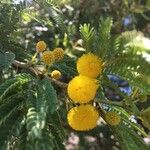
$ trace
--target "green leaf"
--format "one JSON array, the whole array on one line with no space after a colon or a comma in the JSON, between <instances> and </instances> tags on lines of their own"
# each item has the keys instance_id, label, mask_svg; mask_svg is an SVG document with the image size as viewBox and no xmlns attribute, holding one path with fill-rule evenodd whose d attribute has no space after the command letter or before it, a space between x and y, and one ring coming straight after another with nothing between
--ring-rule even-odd
<instances>
[{"instance_id":1,"label":"green leaf","mask_svg":"<svg viewBox=\"0 0 150 150\"><path fill-rule=\"evenodd\" d=\"M26 126L28 133L28 137L31 142L32 142L36 139L41 137L41 135L42 129L40 125L41 125L41 124L38 118L38 114L36 108L36 95L35 91L31 90L29 90L27 96L27 107L26 122ZM29 87L32 88L33 88L33 86Z\"/></svg>"},{"instance_id":2,"label":"green leaf","mask_svg":"<svg viewBox=\"0 0 150 150\"><path fill-rule=\"evenodd\" d=\"M65 133L63 129L60 117L58 112L56 110L50 117L49 115L50 125L50 129L52 133L56 140L54 141L57 149L60 150L65 150L65 148L63 144L65 137Z\"/></svg>"},{"instance_id":3,"label":"green leaf","mask_svg":"<svg viewBox=\"0 0 150 150\"><path fill-rule=\"evenodd\" d=\"M65 134L62 124L63 120L62 122L60 115L56 110L54 113L49 116L49 119L51 123L55 128L57 130L58 134L62 140L62 143L64 138L65 138Z\"/></svg>"},{"instance_id":4,"label":"green leaf","mask_svg":"<svg viewBox=\"0 0 150 150\"><path fill-rule=\"evenodd\" d=\"M55 138L55 142L54 140L55 144L55 146L57 150L65 150L65 146L63 144L63 140L60 135L59 130L59 129L54 126L49 127L51 128L51 131Z\"/></svg>"},{"instance_id":5,"label":"green leaf","mask_svg":"<svg viewBox=\"0 0 150 150\"><path fill-rule=\"evenodd\" d=\"M0 139L0 144L1 150L6 150L7 145L7 141L9 137L10 139L12 135L11 132L16 126L16 124L17 124L19 120L18 119L20 112L16 111L12 113L3 124L0 125L0 136L1 134Z\"/></svg>"},{"instance_id":6,"label":"green leaf","mask_svg":"<svg viewBox=\"0 0 150 150\"><path fill-rule=\"evenodd\" d=\"M11 99L11 100L7 102L2 105L0 105L0 125L5 122L6 119L10 117L9 116L14 112L17 111L20 105L22 104L23 98L18 97L14 97L14 99Z\"/></svg>"},{"instance_id":7,"label":"green leaf","mask_svg":"<svg viewBox=\"0 0 150 150\"><path fill-rule=\"evenodd\" d=\"M42 133L41 138L40 139L36 141L34 146L36 150L55 150L55 146L56 147L54 144L54 140L57 140L55 139L54 138L52 134L51 133L50 134L48 130L44 130Z\"/></svg>"},{"instance_id":8,"label":"green leaf","mask_svg":"<svg viewBox=\"0 0 150 150\"><path fill-rule=\"evenodd\" d=\"M53 150L54 148L53 139L54 139L52 135L42 126L41 125L41 120L39 119L39 115L40 115L36 110L34 107L32 107L28 109L26 124L27 122L27 136L25 135L28 140L25 146L24 144L24 147L30 147L28 148L35 150L33 149L40 150L50 150L48 149Z\"/></svg>"},{"instance_id":9,"label":"green leaf","mask_svg":"<svg viewBox=\"0 0 150 150\"><path fill-rule=\"evenodd\" d=\"M16 75L17 76L13 79L10 79L6 81L6 82L1 85L0 86L0 100L2 103L2 100L17 93L21 91L24 85L30 81L32 80L30 79L32 79L30 75L26 74L22 73L24 74L20 74Z\"/></svg>"},{"instance_id":10,"label":"green leaf","mask_svg":"<svg viewBox=\"0 0 150 150\"><path fill-rule=\"evenodd\" d=\"M109 105L109 108L114 111L115 111L120 114L121 118L122 118L122 122L128 125L129 126L131 126L131 128L138 132L141 132L139 133L145 137L147 137L147 135L144 130L145 129L142 129L140 125L130 120L132 119L130 118L131 116L126 110L121 107L114 106L110 105L112 106Z\"/></svg>"},{"instance_id":11,"label":"green leaf","mask_svg":"<svg viewBox=\"0 0 150 150\"><path fill-rule=\"evenodd\" d=\"M57 63L53 65L55 69L56 68L57 69L63 74L69 78L72 78L77 75L77 73L75 69L73 68L75 68L75 64L73 62L72 65L68 63L69 64L65 63Z\"/></svg>"},{"instance_id":12,"label":"green leaf","mask_svg":"<svg viewBox=\"0 0 150 150\"><path fill-rule=\"evenodd\" d=\"M38 87L37 92L36 105L36 109L38 114L39 126L40 124L41 128L44 128L46 123L46 119L48 111L48 105L46 95L44 91L44 89L41 89L44 87L41 87L41 83L42 85L41 81L38 81L38 83L37 87Z\"/></svg>"},{"instance_id":13,"label":"green leaf","mask_svg":"<svg viewBox=\"0 0 150 150\"><path fill-rule=\"evenodd\" d=\"M38 114L35 108L34 107L30 107L28 110L27 114L26 118L27 117L26 121L27 127L26 125L28 133L28 137L31 142L35 142L33 141L41 137L42 131L42 127L41 129L40 123L38 119Z\"/></svg>"},{"instance_id":14,"label":"green leaf","mask_svg":"<svg viewBox=\"0 0 150 150\"><path fill-rule=\"evenodd\" d=\"M123 32L120 36L120 42L122 50L120 51L124 50L124 51L126 50L128 52L133 52L131 53L136 54L138 52L149 51L150 49L146 47L148 46L145 45L145 41L147 43L149 39L145 37L144 36L142 32L139 32L135 30L131 31L129 31Z\"/></svg>"},{"instance_id":15,"label":"green leaf","mask_svg":"<svg viewBox=\"0 0 150 150\"><path fill-rule=\"evenodd\" d=\"M54 3L51 3L47 1L39 0L35 0L40 6L44 8L49 15L51 20L53 21L55 25L57 25L59 29L60 29L63 34L66 33L67 33L67 31L66 27L62 18L63 18L61 11L55 7L57 6L54 5Z\"/></svg>"},{"instance_id":16,"label":"green leaf","mask_svg":"<svg viewBox=\"0 0 150 150\"><path fill-rule=\"evenodd\" d=\"M12 86L7 87L7 88L4 92L0 97L0 101L1 101L9 95L10 96L9 94L13 91L15 91L16 88L20 86L20 85L19 81L16 82L11 85Z\"/></svg>"},{"instance_id":17,"label":"green leaf","mask_svg":"<svg viewBox=\"0 0 150 150\"><path fill-rule=\"evenodd\" d=\"M40 90L42 90L42 91L45 96L44 96L46 99L48 108L48 112L53 113L54 113L54 112L56 109L56 105L58 101L57 99L57 95L55 90L50 81L48 78L45 78L39 82L39 84L41 88Z\"/></svg>"},{"instance_id":18,"label":"green leaf","mask_svg":"<svg viewBox=\"0 0 150 150\"><path fill-rule=\"evenodd\" d=\"M30 60L32 57L32 55L27 52L29 51L26 51L25 45L22 45L16 42L19 42L12 38L6 43L8 43L8 47L11 47L11 53L12 51L15 55L15 59L22 62L22 61L26 62L26 60Z\"/></svg>"},{"instance_id":19,"label":"green leaf","mask_svg":"<svg viewBox=\"0 0 150 150\"><path fill-rule=\"evenodd\" d=\"M15 58L15 54L11 52L6 52L4 53L0 53L0 68L1 70L6 69L10 66Z\"/></svg>"},{"instance_id":20,"label":"green leaf","mask_svg":"<svg viewBox=\"0 0 150 150\"><path fill-rule=\"evenodd\" d=\"M122 148L122 150L134 150L132 149L141 150L149 150L149 148L144 142L142 138L136 133L135 132L132 128L128 128L127 126L123 125L121 126L120 126L115 129L115 133L116 133L120 142L120 144Z\"/></svg>"},{"instance_id":21,"label":"green leaf","mask_svg":"<svg viewBox=\"0 0 150 150\"><path fill-rule=\"evenodd\" d=\"M9 88L18 81L16 80L18 79L9 79L11 80L7 80L2 84L0 86L0 96L5 93L5 91Z\"/></svg>"},{"instance_id":22,"label":"green leaf","mask_svg":"<svg viewBox=\"0 0 150 150\"><path fill-rule=\"evenodd\" d=\"M28 109L26 123L27 132L29 141L28 144L30 145L31 142L32 147L36 149L49 149L47 148L51 145L52 148L53 142L51 138L49 138L53 135L48 134L46 128L47 124L46 122L48 113L49 114L53 114L56 109L57 100L57 96L55 91L49 79L47 78L45 78L41 80L36 80L32 82L31 83L29 88L31 89L33 89L28 91L28 96L27 105Z\"/></svg>"},{"instance_id":23,"label":"green leaf","mask_svg":"<svg viewBox=\"0 0 150 150\"><path fill-rule=\"evenodd\" d=\"M82 26L81 24L80 29L81 36L83 40L83 46L86 50L88 52L95 50L93 48L93 43L95 36L95 32L94 28L90 27L90 24L85 24Z\"/></svg>"},{"instance_id":24,"label":"green leaf","mask_svg":"<svg viewBox=\"0 0 150 150\"><path fill-rule=\"evenodd\" d=\"M103 57L107 57L105 56L108 50L110 50L110 43L111 33L110 35L112 24L112 18L108 18L110 17L107 18L104 20L105 19L101 19L99 26L98 38L97 45L98 43L98 48L99 48L97 52L98 55L103 58Z\"/></svg>"},{"instance_id":25,"label":"green leaf","mask_svg":"<svg viewBox=\"0 0 150 150\"><path fill-rule=\"evenodd\" d=\"M28 136L26 127L25 126L24 124L21 129L20 135L19 136L18 145L18 149L21 150L26 150L24 149L30 150L34 150L32 147L32 145L28 144L27 137L28 139L27 135Z\"/></svg>"}]
</instances>

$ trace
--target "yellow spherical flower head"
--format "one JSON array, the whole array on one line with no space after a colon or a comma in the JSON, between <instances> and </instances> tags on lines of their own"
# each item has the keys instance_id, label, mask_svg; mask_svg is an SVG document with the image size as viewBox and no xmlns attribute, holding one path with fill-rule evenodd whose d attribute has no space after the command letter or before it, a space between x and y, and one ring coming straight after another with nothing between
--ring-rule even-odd
<instances>
[{"instance_id":1,"label":"yellow spherical flower head","mask_svg":"<svg viewBox=\"0 0 150 150\"><path fill-rule=\"evenodd\" d=\"M115 112L107 112L105 115L106 122L111 125L114 126L118 125L120 123L121 119L121 117Z\"/></svg>"},{"instance_id":2,"label":"yellow spherical flower head","mask_svg":"<svg viewBox=\"0 0 150 150\"><path fill-rule=\"evenodd\" d=\"M38 52L43 52L46 48L47 46L45 42L44 41L40 41L36 44L36 48Z\"/></svg>"},{"instance_id":3,"label":"yellow spherical flower head","mask_svg":"<svg viewBox=\"0 0 150 150\"><path fill-rule=\"evenodd\" d=\"M97 56L91 53L87 53L89 54L85 54L80 57L77 62L77 69L80 74L83 75L90 77L95 78L101 73L102 69L102 60Z\"/></svg>"},{"instance_id":4,"label":"yellow spherical flower head","mask_svg":"<svg viewBox=\"0 0 150 150\"><path fill-rule=\"evenodd\" d=\"M68 90L67 88L68 95L74 102L83 103L87 103L92 100L93 100L96 94L96 92L99 86L98 80L91 78L90 78L86 76L85 76L80 75L75 77L69 82L68 86Z\"/></svg>"},{"instance_id":5,"label":"yellow spherical flower head","mask_svg":"<svg viewBox=\"0 0 150 150\"><path fill-rule=\"evenodd\" d=\"M67 115L68 124L75 130L80 131L84 131L92 129L95 127L96 127L98 119L99 119L99 114L97 110L91 105L82 105L74 107L71 109L70 110Z\"/></svg>"},{"instance_id":6,"label":"yellow spherical flower head","mask_svg":"<svg viewBox=\"0 0 150 150\"><path fill-rule=\"evenodd\" d=\"M53 63L54 61L54 56L52 52L50 51L45 51L44 53L43 51L42 57L43 58L41 58L43 62L47 65L49 65Z\"/></svg>"},{"instance_id":7,"label":"yellow spherical flower head","mask_svg":"<svg viewBox=\"0 0 150 150\"><path fill-rule=\"evenodd\" d=\"M59 61L59 60L63 59L64 55L64 50L61 48L55 48L53 51L54 56L55 60L55 61Z\"/></svg>"},{"instance_id":8,"label":"yellow spherical flower head","mask_svg":"<svg viewBox=\"0 0 150 150\"><path fill-rule=\"evenodd\" d=\"M53 72L52 70L51 77L55 79L59 79L61 76L61 72L57 70L54 70Z\"/></svg>"}]
</instances>

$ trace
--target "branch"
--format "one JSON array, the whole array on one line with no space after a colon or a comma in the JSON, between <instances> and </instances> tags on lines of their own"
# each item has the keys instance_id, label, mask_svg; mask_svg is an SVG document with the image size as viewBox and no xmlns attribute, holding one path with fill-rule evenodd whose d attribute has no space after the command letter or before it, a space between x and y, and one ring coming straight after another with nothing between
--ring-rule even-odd
<instances>
[{"instance_id":1,"label":"branch","mask_svg":"<svg viewBox=\"0 0 150 150\"><path fill-rule=\"evenodd\" d=\"M12 64L18 68L20 68L28 70L33 73L37 76L40 74L40 71L36 69L30 64L22 62L15 60L14 60Z\"/></svg>"},{"instance_id":2,"label":"branch","mask_svg":"<svg viewBox=\"0 0 150 150\"><path fill-rule=\"evenodd\" d=\"M105 100L95 99L95 102L97 102L111 105L122 107L124 106L123 101L119 102L111 101Z\"/></svg>"},{"instance_id":3,"label":"branch","mask_svg":"<svg viewBox=\"0 0 150 150\"><path fill-rule=\"evenodd\" d=\"M24 69L29 71L37 76L39 76L43 75L43 76L45 75L41 73L43 72L37 68L35 67L37 66L33 66L33 64L21 62L16 60L14 60L12 64L16 67L19 68ZM52 82L53 83L59 87L62 88L67 88L67 84L63 82L56 80L52 78L49 78Z\"/></svg>"},{"instance_id":4,"label":"branch","mask_svg":"<svg viewBox=\"0 0 150 150\"><path fill-rule=\"evenodd\" d=\"M51 82L55 84L61 88L67 88L68 84L58 80L56 80L52 78L50 78Z\"/></svg>"}]
</instances>

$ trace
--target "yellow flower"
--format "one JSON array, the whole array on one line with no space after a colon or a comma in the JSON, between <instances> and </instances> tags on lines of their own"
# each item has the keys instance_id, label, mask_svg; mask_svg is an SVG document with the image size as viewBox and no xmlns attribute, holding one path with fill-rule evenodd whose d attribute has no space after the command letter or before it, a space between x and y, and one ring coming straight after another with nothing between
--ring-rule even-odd
<instances>
[{"instance_id":1,"label":"yellow flower","mask_svg":"<svg viewBox=\"0 0 150 150\"><path fill-rule=\"evenodd\" d=\"M115 112L106 112L105 117L107 123L113 126L115 126L119 124L121 120L121 117Z\"/></svg>"},{"instance_id":2,"label":"yellow flower","mask_svg":"<svg viewBox=\"0 0 150 150\"><path fill-rule=\"evenodd\" d=\"M43 52L46 48L47 46L45 42L44 41L40 41L36 44L36 48L38 52Z\"/></svg>"},{"instance_id":3,"label":"yellow flower","mask_svg":"<svg viewBox=\"0 0 150 150\"><path fill-rule=\"evenodd\" d=\"M99 86L98 81L98 80L84 76L80 75L75 77L69 82L68 86L68 90L67 88L68 95L74 102L83 103L88 103L89 101L93 100L96 94L96 92Z\"/></svg>"},{"instance_id":4,"label":"yellow flower","mask_svg":"<svg viewBox=\"0 0 150 150\"><path fill-rule=\"evenodd\" d=\"M99 114L97 110L91 105L81 105L79 106L74 107L68 112L67 117L68 123L74 130L83 131L89 130L95 128L97 124L97 122L99 118Z\"/></svg>"},{"instance_id":5,"label":"yellow flower","mask_svg":"<svg viewBox=\"0 0 150 150\"><path fill-rule=\"evenodd\" d=\"M77 69L80 74L83 75L90 77L95 78L101 73L102 69L102 60L97 56L91 53L87 53L89 54L85 54L80 57L77 62Z\"/></svg>"},{"instance_id":6,"label":"yellow flower","mask_svg":"<svg viewBox=\"0 0 150 150\"><path fill-rule=\"evenodd\" d=\"M52 70L51 77L55 79L59 79L61 76L61 72L57 70L54 70L53 72Z\"/></svg>"},{"instance_id":7,"label":"yellow flower","mask_svg":"<svg viewBox=\"0 0 150 150\"><path fill-rule=\"evenodd\" d=\"M64 50L61 48L55 48L53 51L54 57L56 61L58 61L62 59L63 59L64 55Z\"/></svg>"},{"instance_id":8,"label":"yellow flower","mask_svg":"<svg viewBox=\"0 0 150 150\"><path fill-rule=\"evenodd\" d=\"M53 63L54 61L54 56L52 52L50 51L45 51L44 53L43 51L42 57L43 58L41 58L43 62L47 65L49 65Z\"/></svg>"}]
</instances>

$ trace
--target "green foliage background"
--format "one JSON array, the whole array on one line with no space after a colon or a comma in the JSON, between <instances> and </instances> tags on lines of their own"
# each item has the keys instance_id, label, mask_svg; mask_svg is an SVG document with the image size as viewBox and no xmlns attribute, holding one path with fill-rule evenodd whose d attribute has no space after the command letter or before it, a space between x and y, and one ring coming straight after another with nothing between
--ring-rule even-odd
<instances>
[{"instance_id":1,"label":"green foliage background","mask_svg":"<svg viewBox=\"0 0 150 150\"><path fill-rule=\"evenodd\" d=\"M58 150L68 149L69 144L75 149L100 149L112 150L115 146L115 149L130 150L148 150L149 146L142 139L149 136L150 122L149 118L149 123L145 127L141 124L130 121L130 116L135 115L138 119L146 109L149 110L149 98L145 103L141 103L139 96L148 96L150 91L150 64L143 56L143 54L150 54L150 48L147 48L143 42L145 38L150 36L149 25L150 16L148 16L150 9L150 4L148 0L142 1L131 0L115 1L92 0L86 1L70 0L66 1L60 0L55 1L49 0L33 0L31 3L26 1L16 4L10 0L7 1L3 0L0 3L0 34L1 38L0 43L0 138L0 150L10 149L35 150ZM68 103L65 86L70 79L77 75L76 67L76 61L78 57L87 52L92 52L101 57L105 63L105 68L102 75L99 79L102 85L106 85L114 90L119 95L123 97L123 100L119 102L113 101L109 101L104 95L103 86L98 93L95 102L100 111L105 121L104 113L111 110L118 112L122 116L122 121L120 125L116 127L112 127L104 123L104 121L93 130L86 132L77 132L72 130L67 123L66 117L68 106L71 107ZM63 75L59 83L64 84L62 86L53 80L46 77L41 74L35 74L31 68L44 66L40 63L31 65L30 61L35 51L35 45L38 40L43 40L47 43L50 50L57 47L62 47L65 51L65 56L63 60L53 65L51 69L57 69L61 71ZM119 88L108 79L108 74L114 74L128 81L133 91L131 95L129 96L119 90ZM70 144L69 140L72 134L80 138L79 144ZM129 25L124 25L124 19L129 16L133 19ZM95 139L95 142L91 142L85 139L89 137Z\"/></svg>"}]
</instances>

